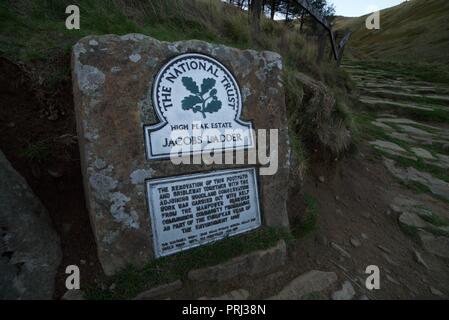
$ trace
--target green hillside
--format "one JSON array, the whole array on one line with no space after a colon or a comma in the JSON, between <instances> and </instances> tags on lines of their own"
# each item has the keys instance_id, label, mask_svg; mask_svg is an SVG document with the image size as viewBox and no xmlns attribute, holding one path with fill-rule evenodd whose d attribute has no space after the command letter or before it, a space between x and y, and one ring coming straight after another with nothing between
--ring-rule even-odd
<instances>
[{"instance_id":1,"label":"green hillside","mask_svg":"<svg viewBox=\"0 0 449 320\"><path fill-rule=\"evenodd\" d=\"M411 0L391 8L382 10L380 14L380 30L368 30L365 26L366 16L355 18L338 18L336 22L337 29L348 29L354 31L349 44L349 55L359 59L371 58L375 59L397 61L416 61L449 65L449 27L448 23L449 13L449 0Z\"/></svg>"}]
</instances>

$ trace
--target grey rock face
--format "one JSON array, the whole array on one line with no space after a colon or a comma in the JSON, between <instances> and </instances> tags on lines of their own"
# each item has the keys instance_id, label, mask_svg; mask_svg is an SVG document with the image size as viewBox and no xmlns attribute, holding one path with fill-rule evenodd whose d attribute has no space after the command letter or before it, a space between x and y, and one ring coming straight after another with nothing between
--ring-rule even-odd
<instances>
[{"instance_id":1,"label":"grey rock face","mask_svg":"<svg viewBox=\"0 0 449 320\"><path fill-rule=\"evenodd\" d=\"M331 242L331 247L334 249L342 256L350 259L351 257L351 255L341 246L334 242Z\"/></svg>"},{"instance_id":2,"label":"grey rock face","mask_svg":"<svg viewBox=\"0 0 449 320\"><path fill-rule=\"evenodd\" d=\"M56 272L61 260L61 251L59 238L51 226L51 222L48 213L41 203L32 192L24 178L19 176L0 150L0 252L0 299L51 299L54 292L54 285Z\"/></svg>"},{"instance_id":3,"label":"grey rock face","mask_svg":"<svg viewBox=\"0 0 449 320\"><path fill-rule=\"evenodd\" d=\"M395 160L385 159L384 163L388 170L396 177L401 180L405 182L415 182L420 183L429 188L432 193L439 196L449 199L449 183L442 180L434 177L430 174L426 172L422 172L415 169L416 168L410 167L405 169L395 166Z\"/></svg>"},{"instance_id":4,"label":"grey rock face","mask_svg":"<svg viewBox=\"0 0 449 320\"><path fill-rule=\"evenodd\" d=\"M249 298L250 294L247 290L243 289L238 289L229 292L223 295L216 297L210 297L212 298L206 297L202 297L197 300L246 300Z\"/></svg>"}]
</instances>

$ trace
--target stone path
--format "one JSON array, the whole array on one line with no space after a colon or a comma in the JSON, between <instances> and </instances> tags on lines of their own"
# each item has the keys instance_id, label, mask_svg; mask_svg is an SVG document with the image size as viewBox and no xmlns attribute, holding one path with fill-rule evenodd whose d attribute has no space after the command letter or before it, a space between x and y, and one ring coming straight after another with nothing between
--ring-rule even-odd
<instances>
[{"instance_id":1,"label":"stone path","mask_svg":"<svg viewBox=\"0 0 449 320\"><path fill-rule=\"evenodd\" d=\"M448 127L449 111L449 88L443 85L410 79L385 71L366 69L359 66L344 65L346 70L355 82L360 94L360 104L366 111L362 111L370 120L364 125L369 132L370 139L369 143L382 160L387 170L407 187L412 188L418 193L427 193L443 204L449 201L449 131ZM436 210L427 203L421 202L398 195L391 205L391 209L400 215L398 221L400 226L420 240L423 248L430 253L441 258L449 258L449 213L445 209ZM425 265L419 253L415 254L421 264Z\"/></svg>"}]
</instances>

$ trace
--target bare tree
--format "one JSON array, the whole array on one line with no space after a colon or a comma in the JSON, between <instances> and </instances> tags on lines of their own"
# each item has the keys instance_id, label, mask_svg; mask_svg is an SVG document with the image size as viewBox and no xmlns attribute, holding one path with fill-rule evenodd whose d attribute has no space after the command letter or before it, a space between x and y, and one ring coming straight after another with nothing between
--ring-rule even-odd
<instances>
[{"instance_id":1,"label":"bare tree","mask_svg":"<svg viewBox=\"0 0 449 320\"><path fill-rule=\"evenodd\" d=\"M263 6L263 0L252 0L251 3L252 26L253 32L256 35L260 30L260 20L262 12Z\"/></svg>"},{"instance_id":2,"label":"bare tree","mask_svg":"<svg viewBox=\"0 0 449 320\"><path fill-rule=\"evenodd\" d=\"M281 0L270 0L270 16L271 20L274 20L275 15L278 9L278 8L280 1Z\"/></svg>"}]
</instances>

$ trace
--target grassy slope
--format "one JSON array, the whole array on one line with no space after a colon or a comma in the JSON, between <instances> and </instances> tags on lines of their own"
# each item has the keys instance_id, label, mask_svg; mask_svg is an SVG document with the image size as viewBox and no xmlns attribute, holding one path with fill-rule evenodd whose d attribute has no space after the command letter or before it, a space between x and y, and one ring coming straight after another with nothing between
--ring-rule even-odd
<instances>
[{"instance_id":1,"label":"grassy slope","mask_svg":"<svg viewBox=\"0 0 449 320\"><path fill-rule=\"evenodd\" d=\"M276 51L284 55L284 61L319 79L325 80L325 73L335 73L335 68L317 65L315 61L316 51L315 45L306 41L295 31L278 22L263 19L261 32L255 38L251 36L248 15L236 8L222 3L218 0L106 0L1 0L0 5L0 55L16 62L43 61L56 52L68 53L75 42L83 36L94 34L111 34L142 33L166 41L172 41L188 39L195 39L224 44L244 49L269 50ZM70 4L77 4L80 8L81 30L66 30L65 25L65 7Z\"/></svg>"},{"instance_id":2,"label":"grassy slope","mask_svg":"<svg viewBox=\"0 0 449 320\"><path fill-rule=\"evenodd\" d=\"M358 18L338 18L336 24L337 29L349 29L354 31L349 45L354 56L358 58L369 58L398 61L416 61L449 65L449 27L448 23L449 11L449 0L411 0L400 5L380 11L380 30L366 30L365 25L366 16Z\"/></svg>"},{"instance_id":3,"label":"grassy slope","mask_svg":"<svg viewBox=\"0 0 449 320\"><path fill-rule=\"evenodd\" d=\"M62 66L54 63L56 57L68 57L72 46L82 37L91 34L111 34L142 33L156 38L160 40L171 41L187 39L196 39L225 44L244 49L269 50L279 52L283 57L286 74L305 73L317 80L321 80L336 92L346 92L348 76L336 66L335 61L325 60L318 64L316 60L317 48L314 42L304 38L296 29L284 24L266 19L262 19L260 33L252 35L248 14L219 0L67 0L2 0L0 4L0 57L5 57L16 63L23 63L32 69L31 75L50 90L56 88L62 79L70 80L70 65ZM80 9L81 30L66 30L65 25L65 7L70 4L77 4ZM302 98L302 88L285 83L290 95L297 96L299 102ZM289 110L297 109L297 105L292 105ZM297 154L303 154L298 146Z\"/></svg>"}]
</instances>

